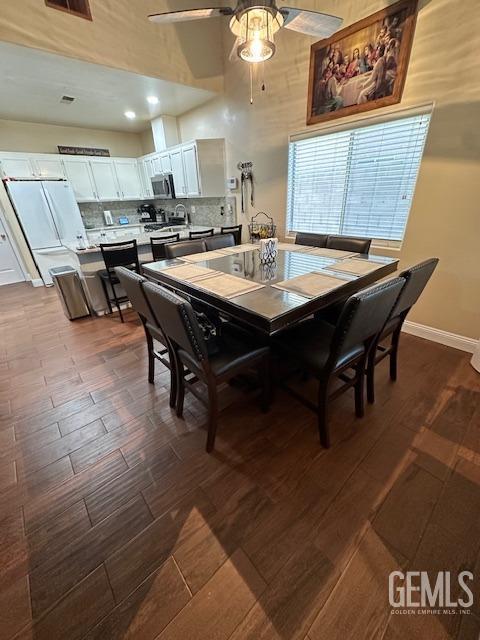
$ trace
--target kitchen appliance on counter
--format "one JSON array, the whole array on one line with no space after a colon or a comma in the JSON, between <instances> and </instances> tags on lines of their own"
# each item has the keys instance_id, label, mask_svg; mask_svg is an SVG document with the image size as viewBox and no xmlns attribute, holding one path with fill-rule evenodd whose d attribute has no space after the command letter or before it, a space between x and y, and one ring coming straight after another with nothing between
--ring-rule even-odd
<instances>
[{"instance_id":1,"label":"kitchen appliance on counter","mask_svg":"<svg viewBox=\"0 0 480 640\"><path fill-rule=\"evenodd\" d=\"M172 173L163 173L152 176L151 180L152 184L152 188L154 195L160 198L165 199L175 199L175 191L173 175Z\"/></svg>"},{"instance_id":2,"label":"kitchen appliance on counter","mask_svg":"<svg viewBox=\"0 0 480 640\"><path fill-rule=\"evenodd\" d=\"M157 218L158 212L154 205L150 204L143 204L136 210L140 215L140 223L153 223L157 222Z\"/></svg>"},{"instance_id":3,"label":"kitchen appliance on counter","mask_svg":"<svg viewBox=\"0 0 480 640\"><path fill-rule=\"evenodd\" d=\"M85 227L70 182L61 180L5 180L6 189L35 263L46 286L54 285L49 270L50 268L61 265L67 265L76 266L74 262L75 258L69 247L75 247L78 242L77 237L86 238Z\"/></svg>"}]
</instances>

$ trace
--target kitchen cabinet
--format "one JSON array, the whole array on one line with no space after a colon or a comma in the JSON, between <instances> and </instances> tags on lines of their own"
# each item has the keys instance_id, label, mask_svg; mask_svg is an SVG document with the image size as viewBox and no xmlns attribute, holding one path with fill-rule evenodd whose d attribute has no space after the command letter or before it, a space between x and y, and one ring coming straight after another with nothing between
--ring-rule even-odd
<instances>
[{"instance_id":1,"label":"kitchen cabinet","mask_svg":"<svg viewBox=\"0 0 480 640\"><path fill-rule=\"evenodd\" d=\"M162 172L163 173L170 173L172 170L172 165L169 151L168 153L164 153L160 155L160 164Z\"/></svg>"},{"instance_id":2,"label":"kitchen cabinet","mask_svg":"<svg viewBox=\"0 0 480 640\"><path fill-rule=\"evenodd\" d=\"M182 151L184 174L184 179L186 195L188 197L198 197L201 195L199 181L199 172L197 162L197 149L195 144L182 147Z\"/></svg>"},{"instance_id":3,"label":"kitchen cabinet","mask_svg":"<svg viewBox=\"0 0 480 640\"><path fill-rule=\"evenodd\" d=\"M176 196L180 198L187 196L185 173L184 169L182 148L180 147L170 152L170 156L171 168L173 176L175 191Z\"/></svg>"},{"instance_id":4,"label":"kitchen cabinet","mask_svg":"<svg viewBox=\"0 0 480 640\"><path fill-rule=\"evenodd\" d=\"M143 158L138 161L139 169L142 182L143 186L143 197L151 198L154 195L151 181L151 177L154 175L153 166L153 161L149 158Z\"/></svg>"},{"instance_id":5,"label":"kitchen cabinet","mask_svg":"<svg viewBox=\"0 0 480 640\"><path fill-rule=\"evenodd\" d=\"M99 200L109 201L113 201L121 199L120 191L115 170L114 162L110 158L106 159L96 159L90 161L90 165L95 187L95 191Z\"/></svg>"},{"instance_id":6,"label":"kitchen cabinet","mask_svg":"<svg viewBox=\"0 0 480 640\"><path fill-rule=\"evenodd\" d=\"M153 169L153 175L157 175L163 173L161 158L160 154L153 156L151 160Z\"/></svg>"},{"instance_id":7,"label":"kitchen cabinet","mask_svg":"<svg viewBox=\"0 0 480 640\"><path fill-rule=\"evenodd\" d=\"M35 177L35 169L28 155L17 153L0 153L0 166L2 177L19 178L30 178Z\"/></svg>"},{"instance_id":8,"label":"kitchen cabinet","mask_svg":"<svg viewBox=\"0 0 480 640\"><path fill-rule=\"evenodd\" d=\"M65 169L62 158L53 154L49 155L41 155L34 157L31 161L35 171L36 176L47 178L58 178L65 179L66 177Z\"/></svg>"},{"instance_id":9,"label":"kitchen cabinet","mask_svg":"<svg viewBox=\"0 0 480 640\"><path fill-rule=\"evenodd\" d=\"M95 186L88 158L82 157L76 157L68 156L63 161L67 178L70 182L78 202L87 201L92 201L97 199L97 194L95 190Z\"/></svg>"},{"instance_id":10,"label":"kitchen cabinet","mask_svg":"<svg viewBox=\"0 0 480 640\"><path fill-rule=\"evenodd\" d=\"M119 186L120 194L124 199L140 199L144 196L144 192L137 161L134 159L125 158L127 159L114 160L114 164Z\"/></svg>"}]
</instances>

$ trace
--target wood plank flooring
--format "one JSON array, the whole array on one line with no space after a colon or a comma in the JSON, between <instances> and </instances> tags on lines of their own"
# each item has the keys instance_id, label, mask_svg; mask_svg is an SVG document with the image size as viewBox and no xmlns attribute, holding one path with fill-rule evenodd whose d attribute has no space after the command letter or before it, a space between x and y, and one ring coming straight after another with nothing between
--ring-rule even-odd
<instances>
[{"instance_id":1,"label":"wood plank flooring","mask_svg":"<svg viewBox=\"0 0 480 640\"><path fill-rule=\"evenodd\" d=\"M318 443L315 416L278 390L269 414L261 413L254 398L233 387L225 387L216 451L211 455L204 453L206 412L193 397L187 397L184 421L177 418L168 405L169 373L159 365L155 385L148 385L144 334L132 310L123 325L116 316L68 322L53 290L14 284L0 289L0 637L4 640L127 640L251 640L408 639L479 638L480 624L480 378L469 365L467 354L409 336L402 336L398 383L389 383L386 361L378 367L376 403L361 421L354 417L352 396L344 395L331 407L332 448L325 452ZM475 574L475 602L470 616L391 616L388 601L388 574L398 568L421 571L472 570ZM306 392L316 392L313 383L306 382Z\"/></svg>"}]
</instances>

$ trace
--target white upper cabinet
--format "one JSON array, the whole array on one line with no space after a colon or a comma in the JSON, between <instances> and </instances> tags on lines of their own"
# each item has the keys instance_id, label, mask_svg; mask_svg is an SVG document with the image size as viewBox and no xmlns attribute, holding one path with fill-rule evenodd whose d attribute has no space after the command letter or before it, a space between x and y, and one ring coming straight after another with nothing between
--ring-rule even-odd
<instances>
[{"instance_id":1,"label":"white upper cabinet","mask_svg":"<svg viewBox=\"0 0 480 640\"><path fill-rule=\"evenodd\" d=\"M0 153L0 166L2 177L7 178L7 177L14 178L28 178L35 177L35 169L28 155L19 153Z\"/></svg>"},{"instance_id":2,"label":"white upper cabinet","mask_svg":"<svg viewBox=\"0 0 480 640\"><path fill-rule=\"evenodd\" d=\"M165 153L160 154L160 164L162 171L162 173L170 173L172 170L172 165L171 161L170 154L169 152Z\"/></svg>"},{"instance_id":3,"label":"white upper cabinet","mask_svg":"<svg viewBox=\"0 0 480 640\"><path fill-rule=\"evenodd\" d=\"M70 157L63 159L66 175L71 184L76 197L77 201L92 201L97 199L97 197L89 160L86 158L68 156Z\"/></svg>"},{"instance_id":4,"label":"white upper cabinet","mask_svg":"<svg viewBox=\"0 0 480 640\"><path fill-rule=\"evenodd\" d=\"M112 201L121 199L121 195L113 160L109 158L101 159L94 158L90 162L90 164L95 186L96 193L99 200L108 201Z\"/></svg>"},{"instance_id":5,"label":"white upper cabinet","mask_svg":"<svg viewBox=\"0 0 480 640\"><path fill-rule=\"evenodd\" d=\"M153 175L157 175L162 173L163 172L161 160L161 156L159 155L154 155L151 160L153 169Z\"/></svg>"},{"instance_id":6,"label":"white upper cabinet","mask_svg":"<svg viewBox=\"0 0 480 640\"><path fill-rule=\"evenodd\" d=\"M153 168L153 163L151 159L147 158L143 158L138 161L138 165L141 178L143 186L143 196L148 198L153 197L153 190L151 181L151 177L154 175Z\"/></svg>"},{"instance_id":7,"label":"white upper cabinet","mask_svg":"<svg viewBox=\"0 0 480 640\"><path fill-rule=\"evenodd\" d=\"M32 159L32 163L34 167L36 175L39 177L52 178L66 178L65 168L61 156L57 156L53 154L51 155L39 155Z\"/></svg>"},{"instance_id":8,"label":"white upper cabinet","mask_svg":"<svg viewBox=\"0 0 480 640\"><path fill-rule=\"evenodd\" d=\"M176 197L187 197L185 174L183 162L183 154L181 148L176 148L175 150L170 152L170 159L175 191Z\"/></svg>"},{"instance_id":9,"label":"white upper cabinet","mask_svg":"<svg viewBox=\"0 0 480 640\"><path fill-rule=\"evenodd\" d=\"M114 163L120 191L121 197L125 199L140 199L144 196L144 192L139 171L138 164L136 159L116 159Z\"/></svg>"},{"instance_id":10,"label":"white upper cabinet","mask_svg":"<svg viewBox=\"0 0 480 640\"><path fill-rule=\"evenodd\" d=\"M199 180L199 172L197 162L197 153L196 144L182 147L184 174L185 189L187 197L199 197L201 194Z\"/></svg>"}]
</instances>

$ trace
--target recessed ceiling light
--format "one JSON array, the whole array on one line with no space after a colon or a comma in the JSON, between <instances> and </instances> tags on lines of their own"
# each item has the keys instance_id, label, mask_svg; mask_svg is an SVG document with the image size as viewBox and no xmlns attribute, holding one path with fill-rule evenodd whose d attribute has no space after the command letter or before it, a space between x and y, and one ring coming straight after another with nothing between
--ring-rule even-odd
<instances>
[{"instance_id":1,"label":"recessed ceiling light","mask_svg":"<svg viewBox=\"0 0 480 640\"><path fill-rule=\"evenodd\" d=\"M155 105L159 103L159 101L158 97L154 96L148 96L147 98L147 102L152 105Z\"/></svg>"},{"instance_id":2,"label":"recessed ceiling light","mask_svg":"<svg viewBox=\"0 0 480 640\"><path fill-rule=\"evenodd\" d=\"M131 119L135 119L136 117L136 115L134 111L126 111L124 114L126 118Z\"/></svg>"}]
</instances>

